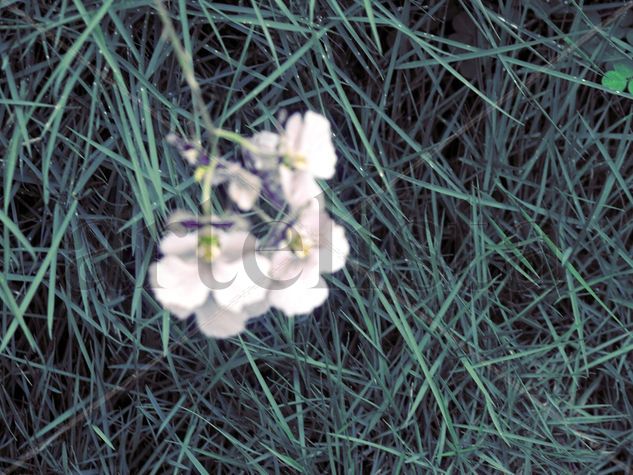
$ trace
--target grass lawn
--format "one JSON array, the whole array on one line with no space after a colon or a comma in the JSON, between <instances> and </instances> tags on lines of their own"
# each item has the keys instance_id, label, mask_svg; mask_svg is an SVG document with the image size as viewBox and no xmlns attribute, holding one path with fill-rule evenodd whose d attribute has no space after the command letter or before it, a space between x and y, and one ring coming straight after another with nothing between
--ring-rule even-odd
<instances>
[{"instance_id":1,"label":"grass lawn","mask_svg":"<svg viewBox=\"0 0 633 475\"><path fill-rule=\"evenodd\" d=\"M128 474L155 473L351 473L355 474L482 473L631 473L633 465L633 194L632 124L633 3L583 1L255 0L164 0L180 44L191 58L203 101L215 125L247 136L258 130L272 130L292 111L316 110L331 120L338 157L336 177L324 183L329 211L345 228L352 248L345 270L327 276L330 298L313 314L290 319L275 310L250 324L240 337L216 341L199 334L193 321L176 321L154 298L146 278L169 214L176 209L199 212L200 191L189 166L164 139L170 131L192 138L204 137L204 125L153 0L0 0L0 455L0 473ZM237 153L228 141L219 142L225 154Z\"/></svg>"}]
</instances>

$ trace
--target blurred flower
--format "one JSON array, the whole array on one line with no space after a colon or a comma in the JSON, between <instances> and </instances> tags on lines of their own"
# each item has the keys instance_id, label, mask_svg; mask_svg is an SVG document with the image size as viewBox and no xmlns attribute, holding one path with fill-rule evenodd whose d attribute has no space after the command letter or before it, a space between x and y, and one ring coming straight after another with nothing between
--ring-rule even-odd
<instances>
[{"instance_id":1,"label":"blurred flower","mask_svg":"<svg viewBox=\"0 0 633 475\"><path fill-rule=\"evenodd\" d=\"M311 174L302 170L293 170L285 166L281 166L279 170L279 178L284 197L291 208L298 209L307 204L312 199L317 198L321 199L323 193L321 188Z\"/></svg>"},{"instance_id":2,"label":"blurred flower","mask_svg":"<svg viewBox=\"0 0 633 475\"><path fill-rule=\"evenodd\" d=\"M219 160L214 172L212 185L219 185L228 182L227 193L230 199L237 205L240 210L245 211L251 210L260 195L261 189L261 179L256 175L248 171L237 163ZM183 158L184 158L192 165L197 165L194 175L196 181L202 181L204 177L210 170L210 158L201 150L199 146L186 141L171 132L167 137L168 142L176 147Z\"/></svg>"},{"instance_id":3,"label":"blurred flower","mask_svg":"<svg viewBox=\"0 0 633 475\"><path fill-rule=\"evenodd\" d=\"M333 177L337 158L333 144L330 123L323 115L308 110L302 118L300 113L292 114L286 123L285 129L280 142L279 149L284 165L292 169L307 171L315 178L329 179Z\"/></svg>"},{"instance_id":4,"label":"blurred flower","mask_svg":"<svg viewBox=\"0 0 633 475\"><path fill-rule=\"evenodd\" d=\"M280 138L278 134L267 131L263 131L255 134L249 140L252 145L259 149L259 152L247 152L253 164L254 169L261 172L270 172L276 170L279 164L279 148Z\"/></svg>"},{"instance_id":5,"label":"blurred flower","mask_svg":"<svg viewBox=\"0 0 633 475\"><path fill-rule=\"evenodd\" d=\"M208 260L211 265L206 268L207 272L204 276L208 281L212 289L213 296L217 303L233 311L240 311L250 305L258 303L265 299L268 285L266 276L270 267L270 261L261 254L256 252L256 240L254 236L246 231L217 232L219 251ZM216 246L215 242L210 241L210 246Z\"/></svg>"},{"instance_id":6,"label":"blurred flower","mask_svg":"<svg viewBox=\"0 0 633 475\"><path fill-rule=\"evenodd\" d=\"M268 295L270 305L283 311L287 316L291 316L308 313L323 303L328 295L328 288L321 274L335 272L343 268L350 249L343 227L336 224L326 213L321 211L319 200L313 199L298 217L296 223L286 231L286 239L284 243L288 249L274 251L271 256L270 276L275 282Z\"/></svg>"},{"instance_id":7,"label":"blurred flower","mask_svg":"<svg viewBox=\"0 0 633 475\"><path fill-rule=\"evenodd\" d=\"M286 209L292 226L274 226L275 218L268 217L266 210L258 209L256 214L263 218L266 229L263 239L274 247L271 251L256 250L256 241L246 220L232 216L221 219L211 215L207 200L203 205L206 215L199 217L179 210L168 219L168 232L159 244L163 257L151 266L151 284L157 300L181 320L194 313L198 325L204 334L219 338L235 335L243 330L248 320L275 307L289 316L308 313L326 300L329 290L321 274L334 272L344 267L350 248L343 229L321 210L324 205L322 190L316 179L328 179L334 177L337 158L333 144L330 122L322 115L308 110L304 115L295 112L286 122L285 127L279 134L265 131L257 133L245 140L235 133L224 131L223 135L248 150L243 154L243 165L214 157L215 168L200 146L170 134L167 140L176 147L183 158L196 167L194 177L201 184L204 197L212 196L213 187L225 184L228 196L242 212L253 209L260 197L279 211Z\"/></svg>"},{"instance_id":8,"label":"blurred flower","mask_svg":"<svg viewBox=\"0 0 633 475\"><path fill-rule=\"evenodd\" d=\"M240 210L245 211L252 209L260 194L262 185L261 179L256 175L248 171L237 163L228 162L220 165L215 170L212 184L217 185L228 182L227 191L229 198L237 205Z\"/></svg>"},{"instance_id":9,"label":"blurred flower","mask_svg":"<svg viewBox=\"0 0 633 475\"><path fill-rule=\"evenodd\" d=\"M287 120L284 132L280 135L270 132L259 132L250 139L251 144L258 148L261 152L249 152L248 154L255 170L269 181L269 190L274 191L279 187L287 203L293 208L300 208L311 199L321 195L322 191L315 178L330 179L334 174L337 157L333 146L330 123L325 117L309 110L303 117L297 112Z\"/></svg>"},{"instance_id":10,"label":"blurred flower","mask_svg":"<svg viewBox=\"0 0 633 475\"><path fill-rule=\"evenodd\" d=\"M209 293L209 289L200 278L198 267L198 263L195 252L197 245L197 237L195 233L179 236L170 232L161 240L160 247L163 257L150 267L150 280L155 296L162 306L181 319L186 318L205 302Z\"/></svg>"},{"instance_id":11,"label":"blurred flower","mask_svg":"<svg viewBox=\"0 0 633 475\"><path fill-rule=\"evenodd\" d=\"M207 335L223 338L237 334L243 329L246 321L266 311L269 305L265 302L267 289L263 278L259 275L269 271L269 260L255 252L255 238L246 231L238 229L226 231L206 225L197 232L178 235L170 230L161 241L160 248L163 257L151 266L150 273L151 286L158 301L178 318L183 319L195 312L200 329ZM259 274L253 273L253 266L261 270ZM252 275L260 276L258 281L253 281Z\"/></svg>"},{"instance_id":12,"label":"blurred flower","mask_svg":"<svg viewBox=\"0 0 633 475\"><path fill-rule=\"evenodd\" d=\"M219 305L210 297L202 306L198 307L195 311L197 325L201 332L207 336L215 338L226 338L237 335L243 331L249 319L259 316L265 313L269 308L266 301L262 301L261 305L255 304L247 306L241 312L233 312Z\"/></svg>"},{"instance_id":13,"label":"blurred flower","mask_svg":"<svg viewBox=\"0 0 633 475\"><path fill-rule=\"evenodd\" d=\"M191 165L208 165L210 162L208 155L202 151L199 143L188 142L180 137L173 133L171 133L166 136L166 141L177 149L180 155Z\"/></svg>"}]
</instances>

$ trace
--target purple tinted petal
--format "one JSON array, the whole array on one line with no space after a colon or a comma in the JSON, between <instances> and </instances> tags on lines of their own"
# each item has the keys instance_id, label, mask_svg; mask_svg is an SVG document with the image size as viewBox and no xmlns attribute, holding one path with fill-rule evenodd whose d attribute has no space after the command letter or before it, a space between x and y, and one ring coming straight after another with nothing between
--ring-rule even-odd
<instances>
[{"instance_id":1,"label":"purple tinted petal","mask_svg":"<svg viewBox=\"0 0 633 475\"><path fill-rule=\"evenodd\" d=\"M178 224L180 224L187 229L191 230L192 229L196 229L200 227L201 227L201 225L198 221L194 220L184 220L186 221L182 221Z\"/></svg>"},{"instance_id":2,"label":"purple tinted petal","mask_svg":"<svg viewBox=\"0 0 633 475\"><path fill-rule=\"evenodd\" d=\"M262 184L263 196L265 199L269 200L274 207L280 210L284 207L284 203L282 197L277 193L276 193L266 180L262 180Z\"/></svg>"},{"instance_id":3,"label":"purple tinted petal","mask_svg":"<svg viewBox=\"0 0 633 475\"><path fill-rule=\"evenodd\" d=\"M236 224L233 222L228 221L226 222L214 222L209 224L213 227L216 227L222 229L229 229Z\"/></svg>"},{"instance_id":4,"label":"purple tinted petal","mask_svg":"<svg viewBox=\"0 0 633 475\"><path fill-rule=\"evenodd\" d=\"M180 225L188 230L195 230L200 228L204 226L209 226L225 230L229 229L235 225L235 222L231 221L221 221L207 222L203 222L193 219L186 219L188 220L177 221L172 223L172 225Z\"/></svg>"},{"instance_id":5,"label":"purple tinted petal","mask_svg":"<svg viewBox=\"0 0 633 475\"><path fill-rule=\"evenodd\" d=\"M198 150L199 154L198 159L198 163L201 165L207 165L210 163L210 159L208 155L203 151L200 148L197 144L189 142L182 138L172 133L169 137L168 140L169 143L177 148L179 153L183 153L192 150Z\"/></svg>"}]
</instances>

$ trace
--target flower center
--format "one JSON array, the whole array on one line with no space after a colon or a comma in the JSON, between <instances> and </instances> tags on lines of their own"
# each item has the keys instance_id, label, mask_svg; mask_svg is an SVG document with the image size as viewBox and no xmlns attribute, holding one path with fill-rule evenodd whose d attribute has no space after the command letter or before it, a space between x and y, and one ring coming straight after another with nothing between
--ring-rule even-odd
<instances>
[{"instance_id":1,"label":"flower center","mask_svg":"<svg viewBox=\"0 0 633 475\"><path fill-rule=\"evenodd\" d=\"M202 182L202 181L207 173L210 169L211 168L207 165L203 165L196 167L196 168L194 172L194 178L196 182Z\"/></svg>"},{"instance_id":2,"label":"flower center","mask_svg":"<svg viewBox=\"0 0 633 475\"><path fill-rule=\"evenodd\" d=\"M207 262L210 262L214 260L220 252L220 244L219 239L217 235L209 234L204 234L199 236L198 241L198 254L201 259Z\"/></svg>"},{"instance_id":3,"label":"flower center","mask_svg":"<svg viewBox=\"0 0 633 475\"><path fill-rule=\"evenodd\" d=\"M314 243L310 239L305 236L303 236L297 231L293 229L288 229L286 232L286 237L288 245L290 248L298 257L303 258L307 257L311 252L314 247Z\"/></svg>"},{"instance_id":4,"label":"flower center","mask_svg":"<svg viewBox=\"0 0 633 475\"><path fill-rule=\"evenodd\" d=\"M305 169L307 165L307 159L303 154L287 152L283 157L283 162L288 166L295 169Z\"/></svg>"}]
</instances>

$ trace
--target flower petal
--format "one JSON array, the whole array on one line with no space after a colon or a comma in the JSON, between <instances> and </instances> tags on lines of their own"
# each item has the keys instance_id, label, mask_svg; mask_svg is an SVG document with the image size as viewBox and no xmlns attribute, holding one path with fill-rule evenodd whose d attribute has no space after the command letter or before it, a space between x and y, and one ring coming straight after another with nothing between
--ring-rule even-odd
<instances>
[{"instance_id":1,"label":"flower petal","mask_svg":"<svg viewBox=\"0 0 633 475\"><path fill-rule=\"evenodd\" d=\"M309 279L312 285L316 285L319 277L318 267L314 266L312 262L306 259L299 258L295 253L288 249L280 249L271 253L270 260L270 265L268 273L273 281L269 287L272 289L284 288L300 278L306 281Z\"/></svg>"},{"instance_id":2,"label":"flower petal","mask_svg":"<svg viewBox=\"0 0 633 475\"><path fill-rule=\"evenodd\" d=\"M257 153L249 152L249 156L251 157L255 169L262 171L268 171L276 169L279 159L278 151L280 140L280 136L275 133L267 131L263 131L255 134L250 140L251 144L258 148L262 153Z\"/></svg>"},{"instance_id":3,"label":"flower petal","mask_svg":"<svg viewBox=\"0 0 633 475\"><path fill-rule=\"evenodd\" d=\"M151 287L158 301L167 309L180 318L185 318L208 299L209 289L201 279L198 270L197 260L184 260L172 255L168 255L150 266L149 270Z\"/></svg>"},{"instance_id":4,"label":"flower petal","mask_svg":"<svg viewBox=\"0 0 633 475\"><path fill-rule=\"evenodd\" d=\"M267 278L271 262L260 254L250 253L245 255L240 259L230 262L220 260L211 264L214 281L212 291L215 299L218 304L234 312L239 312L246 306L264 300L268 289Z\"/></svg>"},{"instance_id":5,"label":"flower petal","mask_svg":"<svg viewBox=\"0 0 633 475\"><path fill-rule=\"evenodd\" d=\"M320 187L309 172L300 170L293 170L283 165L279 169L279 177L284 196L291 208L297 209L307 204L312 198L317 198L323 202L323 193Z\"/></svg>"},{"instance_id":6,"label":"flower petal","mask_svg":"<svg viewBox=\"0 0 633 475\"><path fill-rule=\"evenodd\" d=\"M313 286L306 283L307 279L301 277L292 284L285 288L276 290L271 290L268 297L272 306L282 311L289 317L309 313L316 308L324 303L328 296L329 291L325 282L322 278L318 279L317 285Z\"/></svg>"},{"instance_id":7,"label":"flower petal","mask_svg":"<svg viewBox=\"0 0 633 475\"><path fill-rule=\"evenodd\" d=\"M160 251L166 256L170 255L191 258L195 257L198 244L198 238L197 233L177 234L173 232L168 232L163 238L160 243Z\"/></svg>"},{"instance_id":8,"label":"flower petal","mask_svg":"<svg viewBox=\"0 0 633 475\"><path fill-rule=\"evenodd\" d=\"M331 218L327 217L327 219L321 219L321 224L319 236L318 265L321 272L333 273L343 268L350 250L350 246L345 234L345 229L341 226L335 223Z\"/></svg>"},{"instance_id":9,"label":"flower petal","mask_svg":"<svg viewBox=\"0 0 633 475\"><path fill-rule=\"evenodd\" d=\"M284 290L296 285L300 287L313 287L318 286L320 277L318 265L318 261L315 256L309 256L306 258L300 258L293 252L289 250L279 250L272 253L270 269L271 282L269 286L271 292L276 291Z\"/></svg>"},{"instance_id":10,"label":"flower petal","mask_svg":"<svg viewBox=\"0 0 633 475\"><path fill-rule=\"evenodd\" d=\"M229 182L227 192L232 201L237 205L240 210L245 211L252 209L260 194L262 184L260 178L239 166L232 168L232 176Z\"/></svg>"},{"instance_id":11,"label":"flower petal","mask_svg":"<svg viewBox=\"0 0 633 475\"><path fill-rule=\"evenodd\" d=\"M191 165L195 165L197 163L199 155L200 155L199 151L194 148L190 148L182 151L181 152L182 157Z\"/></svg>"},{"instance_id":12,"label":"flower petal","mask_svg":"<svg viewBox=\"0 0 633 475\"><path fill-rule=\"evenodd\" d=\"M323 201L317 198L309 201L301 211L293 227L302 235L310 239L314 244L318 245L319 240L322 228L331 226L333 222L326 212L323 209Z\"/></svg>"},{"instance_id":13,"label":"flower petal","mask_svg":"<svg viewBox=\"0 0 633 475\"><path fill-rule=\"evenodd\" d=\"M254 318L262 315L268 312L271 308L269 300L266 297L265 299L245 306L244 307L243 311L247 314L249 318Z\"/></svg>"},{"instance_id":14,"label":"flower petal","mask_svg":"<svg viewBox=\"0 0 633 475\"><path fill-rule=\"evenodd\" d=\"M197 230L200 226L199 217L190 212L183 210L174 210L167 219L167 228L178 236L183 236L188 232L192 230Z\"/></svg>"},{"instance_id":15,"label":"flower petal","mask_svg":"<svg viewBox=\"0 0 633 475\"><path fill-rule=\"evenodd\" d=\"M292 151L297 152L299 148L303 127L303 120L300 113L294 113L287 119L285 126L285 132L282 145L286 151Z\"/></svg>"},{"instance_id":16,"label":"flower petal","mask_svg":"<svg viewBox=\"0 0 633 475\"><path fill-rule=\"evenodd\" d=\"M225 183L231 179L231 173L224 167L218 167L214 171L212 179L212 185L217 186Z\"/></svg>"},{"instance_id":17,"label":"flower petal","mask_svg":"<svg viewBox=\"0 0 633 475\"><path fill-rule=\"evenodd\" d=\"M236 230L234 231L224 232L218 235L220 240L221 255L217 259L226 262L235 261L240 259L245 255L255 251L256 243L256 239L249 231Z\"/></svg>"},{"instance_id":18,"label":"flower petal","mask_svg":"<svg viewBox=\"0 0 633 475\"><path fill-rule=\"evenodd\" d=\"M309 110L304 116L303 127L299 146L298 153L306 158L308 171L315 177L326 179L332 178L335 172L335 166L337 159L333 143L330 122L322 115Z\"/></svg>"},{"instance_id":19,"label":"flower petal","mask_svg":"<svg viewBox=\"0 0 633 475\"><path fill-rule=\"evenodd\" d=\"M246 321L248 320L248 315L242 312L233 312L217 304L212 298L208 298L205 303L196 310L196 322L201 332L207 336L217 338L226 338L234 336L242 332L245 328Z\"/></svg>"}]
</instances>

